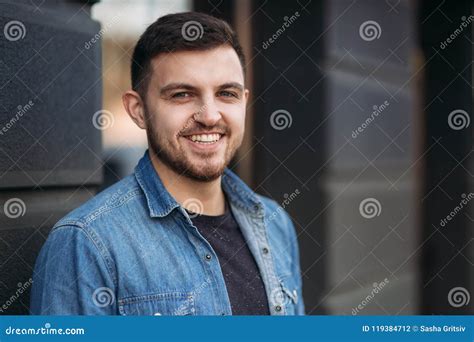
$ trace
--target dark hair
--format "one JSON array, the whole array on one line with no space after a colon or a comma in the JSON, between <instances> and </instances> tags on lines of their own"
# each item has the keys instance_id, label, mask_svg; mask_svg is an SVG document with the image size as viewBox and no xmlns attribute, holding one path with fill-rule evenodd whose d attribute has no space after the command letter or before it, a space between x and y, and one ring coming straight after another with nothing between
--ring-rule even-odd
<instances>
[{"instance_id":1,"label":"dark hair","mask_svg":"<svg viewBox=\"0 0 474 342\"><path fill-rule=\"evenodd\" d=\"M132 89L138 92L143 96L146 92L151 71L151 59L162 53L168 53L178 51L200 51L212 49L224 45L229 45L236 51L245 75L245 58L236 34L227 22L209 15L197 12L186 12L182 13L170 14L159 18L147 28L138 41L135 47L133 54L131 68L131 75Z\"/></svg>"}]
</instances>

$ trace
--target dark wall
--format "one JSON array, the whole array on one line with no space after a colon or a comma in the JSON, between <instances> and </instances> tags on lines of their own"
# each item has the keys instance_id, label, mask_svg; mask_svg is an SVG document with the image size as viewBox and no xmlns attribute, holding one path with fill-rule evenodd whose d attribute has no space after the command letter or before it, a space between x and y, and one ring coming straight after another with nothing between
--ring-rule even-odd
<instances>
[{"instance_id":1,"label":"dark wall","mask_svg":"<svg viewBox=\"0 0 474 342\"><path fill-rule=\"evenodd\" d=\"M305 302L308 314L365 314L472 313L472 305L455 306L452 290L460 287L473 296L473 254L472 215L467 207L452 223L449 230L440 229L439 222L472 188L472 163L469 157L472 147L472 129L454 130L448 124L449 113L461 107L470 118L472 110L471 51L472 36L469 28L449 48L440 51L439 44L458 27L463 16L470 17L471 1L463 1L456 5L442 1L411 1L387 2L375 0L357 1L254 1L247 17L241 17L236 24L247 21L252 27L251 57L253 72L253 97L248 107L253 113L253 186L256 191L273 198L285 207L295 223L300 243ZM226 5L211 9L213 14L226 18ZM365 300L383 281L386 286L369 301ZM282 30L282 26L297 10L300 15ZM353 309L362 304L362 309L354 313ZM375 216L369 215L369 210L376 210ZM285 202L293 194L293 200Z\"/></svg>"},{"instance_id":2,"label":"dark wall","mask_svg":"<svg viewBox=\"0 0 474 342\"><path fill-rule=\"evenodd\" d=\"M424 244L422 264L423 278L421 291L423 295L422 312L428 314L474 314L474 252L474 238L472 206L468 195L473 192L472 181L474 175L471 156L473 139L472 132L472 21L472 0L456 1L456 6L444 1L421 1L419 11L420 43L426 63L424 82L426 86L423 98L424 117L425 121L424 149L426 150L422 200L423 208L423 238ZM471 297L470 305L450 306L449 293L458 293L459 304L466 298L466 291ZM447 221L446 217L460 205L464 207ZM469 207L463 205L462 200L468 201Z\"/></svg>"},{"instance_id":3,"label":"dark wall","mask_svg":"<svg viewBox=\"0 0 474 342\"><path fill-rule=\"evenodd\" d=\"M417 249L420 230L417 220L417 181L415 159L418 133L416 99L416 21L413 2L403 1L392 4L383 1L367 0L363 1L325 1L324 21L326 45L325 56L325 70L328 105L324 115L324 127L327 133L326 172L320 180L327 201L320 215L327 216L327 224L317 228L326 230L327 288L321 303L333 314L365 315L372 314L415 314L418 309L418 296L419 274Z\"/></svg>"},{"instance_id":4,"label":"dark wall","mask_svg":"<svg viewBox=\"0 0 474 342\"><path fill-rule=\"evenodd\" d=\"M89 17L91 2L83 1L63 1L34 3L29 1L0 1L0 206L0 291L0 314L27 314L31 278L36 256L50 229L57 220L92 196L102 180L101 141L100 126L100 113L96 114L101 108L101 51L100 40L94 43L90 40L100 29L100 25Z\"/></svg>"},{"instance_id":5,"label":"dark wall","mask_svg":"<svg viewBox=\"0 0 474 342\"><path fill-rule=\"evenodd\" d=\"M254 78L253 96L248 108L254 112L254 187L257 192L275 199L281 205L286 199L285 209L291 216L297 230L300 247L301 263L304 285L304 294L307 311L320 314L325 313L324 306L318 306L326 285L325 228L325 215L316 215L322 212L326 198L319 178L324 172L323 164L326 157L326 127L323 119L326 106L326 98L325 83L322 66L322 59L326 37L322 35L323 27L323 1L299 2L277 1L276 2L254 1L251 12L252 16L248 19L252 26L252 43ZM285 32L279 31L286 21Z\"/></svg>"}]
</instances>

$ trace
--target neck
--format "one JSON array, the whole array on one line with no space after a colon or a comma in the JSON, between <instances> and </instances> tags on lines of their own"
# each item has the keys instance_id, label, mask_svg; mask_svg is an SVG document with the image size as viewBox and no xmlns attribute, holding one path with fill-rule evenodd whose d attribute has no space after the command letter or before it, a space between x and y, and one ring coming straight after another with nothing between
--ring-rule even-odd
<instances>
[{"instance_id":1,"label":"neck","mask_svg":"<svg viewBox=\"0 0 474 342\"><path fill-rule=\"evenodd\" d=\"M178 203L188 210L196 212L198 207L203 210L198 214L215 216L225 214L225 197L221 185L221 177L211 181L197 181L183 175L178 174L159 160L153 152L149 151L149 155L153 165L167 191L173 196Z\"/></svg>"}]
</instances>

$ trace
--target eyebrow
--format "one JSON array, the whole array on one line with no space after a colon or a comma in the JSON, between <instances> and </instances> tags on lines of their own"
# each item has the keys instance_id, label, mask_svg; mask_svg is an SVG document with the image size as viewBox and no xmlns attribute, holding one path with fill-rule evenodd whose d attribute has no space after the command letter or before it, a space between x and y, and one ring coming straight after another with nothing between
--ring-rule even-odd
<instances>
[{"instance_id":1,"label":"eyebrow","mask_svg":"<svg viewBox=\"0 0 474 342\"><path fill-rule=\"evenodd\" d=\"M190 84L184 83L170 83L160 89L160 94L165 94L173 90L179 89L192 90L197 90L198 88ZM243 92L244 88L245 87L241 84L237 82L228 82L218 86L218 90L233 88L237 89Z\"/></svg>"},{"instance_id":2,"label":"eyebrow","mask_svg":"<svg viewBox=\"0 0 474 342\"><path fill-rule=\"evenodd\" d=\"M241 84L237 82L228 82L223 84L218 87L220 89L225 89L234 88L239 90L242 91L244 90L244 86Z\"/></svg>"}]
</instances>

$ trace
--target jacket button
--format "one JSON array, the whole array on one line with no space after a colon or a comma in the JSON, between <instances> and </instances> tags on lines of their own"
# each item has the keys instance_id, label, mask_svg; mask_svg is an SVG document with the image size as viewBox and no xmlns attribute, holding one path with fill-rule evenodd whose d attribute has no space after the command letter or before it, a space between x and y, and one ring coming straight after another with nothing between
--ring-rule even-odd
<instances>
[{"instance_id":1,"label":"jacket button","mask_svg":"<svg viewBox=\"0 0 474 342\"><path fill-rule=\"evenodd\" d=\"M275 306L275 310L278 312L279 312L283 309L282 308L280 305L276 305L278 306Z\"/></svg>"},{"instance_id":2,"label":"jacket button","mask_svg":"<svg viewBox=\"0 0 474 342\"><path fill-rule=\"evenodd\" d=\"M210 254L206 254L205 258L207 259L205 260L211 260L212 256Z\"/></svg>"},{"instance_id":3,"label":"jacket button","mask_svg":"<svg viewBox=\"0 0 474 342\"><path fill-rule=\"evenodd\" d=\"M269 250L267 247L263 247L265 248L262 248L262 252L265 254L268 254Z\"/></svg>"}]
</instances>

